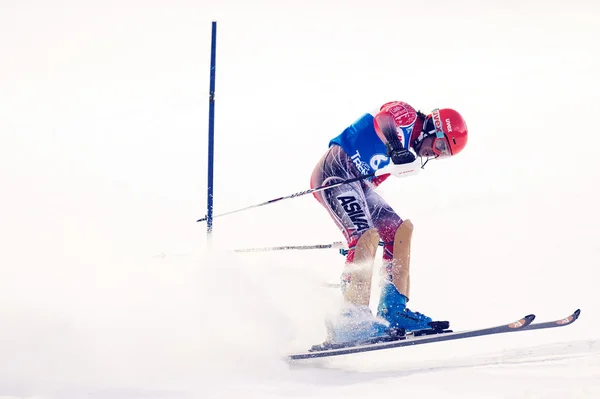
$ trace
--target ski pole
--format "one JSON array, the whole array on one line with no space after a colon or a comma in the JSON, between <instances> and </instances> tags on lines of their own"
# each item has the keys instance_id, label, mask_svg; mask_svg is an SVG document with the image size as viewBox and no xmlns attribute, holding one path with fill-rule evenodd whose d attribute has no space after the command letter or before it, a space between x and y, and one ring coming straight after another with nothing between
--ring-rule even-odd
<instances>
[{"instance_id":1,"label":"ski pole","mask_svg":"<svg viewBox=\"0 0 600 399\"><path fill-rule=\"evenodd\" d=\"M337 248L344 249L344 243L340 241L338 242L334 242L330 244L304 245L297 245L283 246L271 247L255 248L235 249L234 252L262 252L269 251L292 250L301 250L318 249Z\"/></svg>"},{"instance_id":2,"label":"ski pole","mask_svg":"<svg viewBox=\"0 0 600 399\"><path fill-rule=\"evenodd\" d=\"M286 246L268 247L252 248L238 249L232 250L235 252L264 252L269 251L292 250L298 250L321 249L329 249L327 248L339 249L339 253L342 255L346 255L349 251L349 250L345 248L345 244L340 241L329 244L303 245L294 245ZM377 244L380 246L384 246L384 242L381 241Z\"/></svg>"},{"instance_id":3,"label":"ski pole","mask_svg":"<svg viewBox=\"0 0 600 399\"><path fill-rule=\"evenodd\" d=\"M328 189L334 188L343 185L359 181L373 177L385 174L390 174L383 169L381 169L373 173L345 180L337 183L325 185L277 198L269 200L265 202L249 206L235 210L213 216L213 218L219 217L239 212L246 210L263 206L267 205L286 199L294 198L308 194L319 192ZM208 217L206 215L205 217L198 219L197 222L206 221Z\"/></svg>"}]
</instances>

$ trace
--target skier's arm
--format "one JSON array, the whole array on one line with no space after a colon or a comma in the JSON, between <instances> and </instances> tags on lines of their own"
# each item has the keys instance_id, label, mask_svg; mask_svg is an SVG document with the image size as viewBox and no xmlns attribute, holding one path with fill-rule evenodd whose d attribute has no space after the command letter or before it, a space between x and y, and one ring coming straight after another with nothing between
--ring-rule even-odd
<instances>
[{"instance_id":1,"label":"skier's arm","mask_svg":"<svg viewBox=\"0 0 600 399\"><path fill-rule=\"evenodd\" d=\"M393 101L385 104L380 108L379 112L374 115L374 126L377 134L382 141L386 146L388 154L394 164L402 164L414 162L416 156L409 150L412 130L408 128L413 126L417 118L417 113L409 104L399 101Z\"/></svg>"},{"instance_id":2,"label":"skier's arm","mask_svg":"<svg viewBox=\"0 0 600 399\"><path fill-rule=\"evenodd\" d=\"M404 164L413 162L416 158L414 154L409 149L404 147L398 136L395 122L393 116L389 113L385 111L380 111L375 117L376 131L378 130L383 136L385 139L384 143L385 143L389 156L394 164Z\"/></svg>"},{"instance_id":3,"label":"skier's arm","mask_svg":"<svg viewBox=\"0 0 600 399\"><path fill-rule=\"evenodd\" d=\"M397 127L394 118L385 108L375 116L375 128L378 135L386 145L388 155L391 159L392 163L386 167L378 171L378 175L383 175L388 173L397 177L404 177L411 176L419 172L420 166L415 154L408 149L409 145L409 139L405 138L406 149L398 136Z\"/></svg>"}]
</instances>

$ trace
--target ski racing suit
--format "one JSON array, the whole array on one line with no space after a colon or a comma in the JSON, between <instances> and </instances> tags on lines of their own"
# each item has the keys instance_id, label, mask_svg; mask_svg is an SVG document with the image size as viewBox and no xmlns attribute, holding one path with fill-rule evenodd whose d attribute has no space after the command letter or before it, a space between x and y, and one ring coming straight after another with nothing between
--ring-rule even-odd
<instances>
[{"instance_id":1,"label":"ski racing suit","mask_svg":"<svg viewBox=\"0 0 600 399\"><path fill-rule=\"evenodd\" d=\"M383 244L383 265L387 267L393 259L395 234L404 221L374 189L390 176L384 176L372 177L314 193L317 200L323 205L345 237L349 250L346 255L346 266L354 263L356 246L363 233L375 228ZM399 102L388 102L376 111L364 114L329 142L329 148L316 165L311 176L311 188L332 184L370 174L388 165L390 161L386 146L375 130L375 115L381 110L390 108L395 104L401 104L413 110L408 104ZM405 143L413 143L413 131L420 132L422 124L417 118L404 130L403 146L408 147ZM352 277L350 271L342 274L342 285Z\"/></svg>"}]
</instances>

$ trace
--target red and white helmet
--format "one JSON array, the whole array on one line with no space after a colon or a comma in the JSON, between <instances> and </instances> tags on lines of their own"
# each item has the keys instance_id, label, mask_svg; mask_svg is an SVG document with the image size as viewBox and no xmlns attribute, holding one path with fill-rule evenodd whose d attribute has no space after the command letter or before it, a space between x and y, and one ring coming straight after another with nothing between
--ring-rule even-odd
<instances>
[{"instance_id":1,"label":"red and white helmet","mask_svg":"<svg viewBox=\"0 0 600 399\"><path fill-rule=\"evenodd\" d=\"M457 154L465 148L468 140L468 129L464 118L455 110L448 108L434 109L431 114L427 115L423 124L423 128L422 133L415 144L418 146L423 139L435 134L435 138L432 147L433 151L436 155L436 159L449 157Z\"/></svg>"}]
</instances>

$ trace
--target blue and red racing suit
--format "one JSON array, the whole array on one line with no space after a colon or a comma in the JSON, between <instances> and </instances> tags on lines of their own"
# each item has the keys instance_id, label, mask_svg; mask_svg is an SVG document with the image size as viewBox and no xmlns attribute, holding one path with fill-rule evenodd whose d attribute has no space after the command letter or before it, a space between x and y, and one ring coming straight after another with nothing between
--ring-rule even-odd
<instances>
[{"instance_id":1,"label":"blue and red racing suit","mask_svg":"<svg viewBox=\"0 0 600 399\"><path fill-rule=\"evenodd\" d=\"M416 111L409 105L403 102L394 101L385 104L377 111L365 114L345 129L341 134L330 140L328 149L314 168L311 178L311 188L335 183L370 174L390 163L385 144L376 128L375 117L378 112L386 111L394 116L399 138L403 145L408 148L407 144L412 143L422 128L422 122L417 118ZM375 227L384 243L383 261L389 263L393 258L393 249L395 233L403 221L383 198L375 192L375 188L390 176L388 175L373 177L314 193L316 198L326 209L347 240L349 251L346 256L346 264L352 263L354 258L354 249L363 232Z\"/></svg>"}]
</instances>

